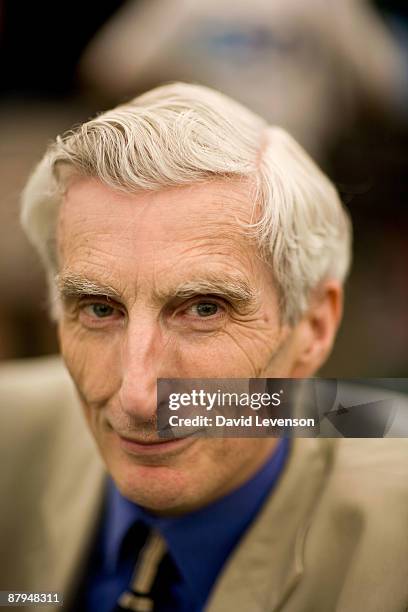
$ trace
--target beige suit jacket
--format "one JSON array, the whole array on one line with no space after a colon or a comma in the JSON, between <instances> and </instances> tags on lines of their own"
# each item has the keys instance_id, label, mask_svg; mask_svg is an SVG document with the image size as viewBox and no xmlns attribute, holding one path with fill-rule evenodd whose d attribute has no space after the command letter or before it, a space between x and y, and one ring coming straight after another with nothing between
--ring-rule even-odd
<instances>
[{"instance_id":1,"label":"beige suit jacket","mask_svg":"<svg viewBox=\"0 0 408 612\"><path fill-rule=\"evenodd\" d=\"M408 441L404 439L331 439L295 439L289 459L277 487L225 565L208 600L207 612L403 612L408 610ZM106 473L87 428L69 378L57 357L4 365L0 370L1 437L0 457L0 527L1 547L0 590L58 591L63 592L67 608L80 576L99 516ZM48 606L43 611L52 612L53 608Z\"/></svg>"}]
</instances>

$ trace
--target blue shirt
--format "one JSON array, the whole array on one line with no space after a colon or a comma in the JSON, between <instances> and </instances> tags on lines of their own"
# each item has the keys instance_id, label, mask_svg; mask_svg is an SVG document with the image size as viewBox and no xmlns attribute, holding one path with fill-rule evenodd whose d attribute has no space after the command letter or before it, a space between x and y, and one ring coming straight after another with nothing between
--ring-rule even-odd
<instances>
[{"instance_id":1,"label":"blue shirt","mask_svg":"<svg viewBox=\"0 0 408 612\"><path fill-rule=\"evenodd\" d=\"M105 510L102 522L90 560L87 577L80 598L76 603L76 608L90 612L112 612L119 596L129 585L138 552L142 546L149 527L158 530L165 539L171 556L181 576L181 582L174 586L176 598L180 603L177 612L199 612L203 607L219 573L228 557L272 490L283 468L289 449L289 439L282 439L275 451L258 472L238 489L202 509L179 517L168 518L155 516L122 496L111 479L108 479ZM141 522L144 526L139 529L139 538L133 546L132 556L122 559L124 538L132 526Z\"/></svg>"}]
</instances>

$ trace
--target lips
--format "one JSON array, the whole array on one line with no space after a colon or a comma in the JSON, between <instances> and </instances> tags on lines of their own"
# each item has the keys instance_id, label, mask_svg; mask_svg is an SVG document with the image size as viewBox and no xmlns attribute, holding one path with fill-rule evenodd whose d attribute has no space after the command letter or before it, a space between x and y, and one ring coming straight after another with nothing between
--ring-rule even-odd
<instances>
[{"instance_id":1,"label":"lips","mask_svg":"<svg viewBox=\"0 0 408 612\"><path fill-rule=\"evenodd\" d=\"M192 436L188 436L183 438L160 440L155 439L153 440L137 440L125 437L117 434L120 446L124 451L137 456L150 455L164 455L167 453L179 452L192 444L196 439Z\"/></svg>"},{"instance_id":2,"label":"lips","mask_svg":"<svg viewBox=\"0 0 408 612\"><path fill-rule=\"evenodd\" d=\"M127 442L130 442L134 444L145 446L149 446L162 444L167 442L169 440L156 440L158 439L150 440L146 439L140 440L126 437L119 434L118 434L121 439Z\"/></svg>"}]
</instances>

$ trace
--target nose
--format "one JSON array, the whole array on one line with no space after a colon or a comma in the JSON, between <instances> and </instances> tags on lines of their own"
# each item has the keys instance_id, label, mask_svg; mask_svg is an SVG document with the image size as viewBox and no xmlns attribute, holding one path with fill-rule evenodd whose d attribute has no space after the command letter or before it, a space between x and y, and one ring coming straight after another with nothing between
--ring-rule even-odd
<instances>
[{"instance_id":1,"label":"nose","mask_svg":"<svg viewBox=\"0 0 408 612\"><path fill-rule=\"evenodd\" d=\"M122 373L121 385L119 391L119 402L121 409L129 419L137 423L145 423L156 417L156 382L163 369L164 338L159 322L152 316L136 316L129 319L122 351L122 361L121 365Z\"/></svg>"}]
</instances>

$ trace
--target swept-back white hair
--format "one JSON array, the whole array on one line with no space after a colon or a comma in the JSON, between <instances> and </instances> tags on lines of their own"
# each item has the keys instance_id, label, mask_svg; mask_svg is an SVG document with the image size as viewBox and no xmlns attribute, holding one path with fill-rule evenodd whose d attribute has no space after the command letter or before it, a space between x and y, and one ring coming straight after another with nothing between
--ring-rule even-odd
<instances>
[{"instance_id":1,"label":"swept-back white hair","mask_svg":"<svg viewBox=\"0 0 408 612\"><path fill-rule=\"evenodd\" d=\"M57 270L55 235L58 206L63 194L65 167L75 174L96 177L113 188L133 192L185 185L217 179L245 179L253 186L250 205L258 215L247 231L255 233L262 256L272 265L271 278L279 290L283 319L294 323L307 307L310 291L326 278L334 278L343 282L349 269L351 244L351 227L346 213L332 184L300 146L282 129L268 125L263 119L225 96L203 86L176 83L157 88L107 112L56 139L30 177L22 196L22 223L29 238L39 252L52 280Z\"/></svg>"}]
</instances>

